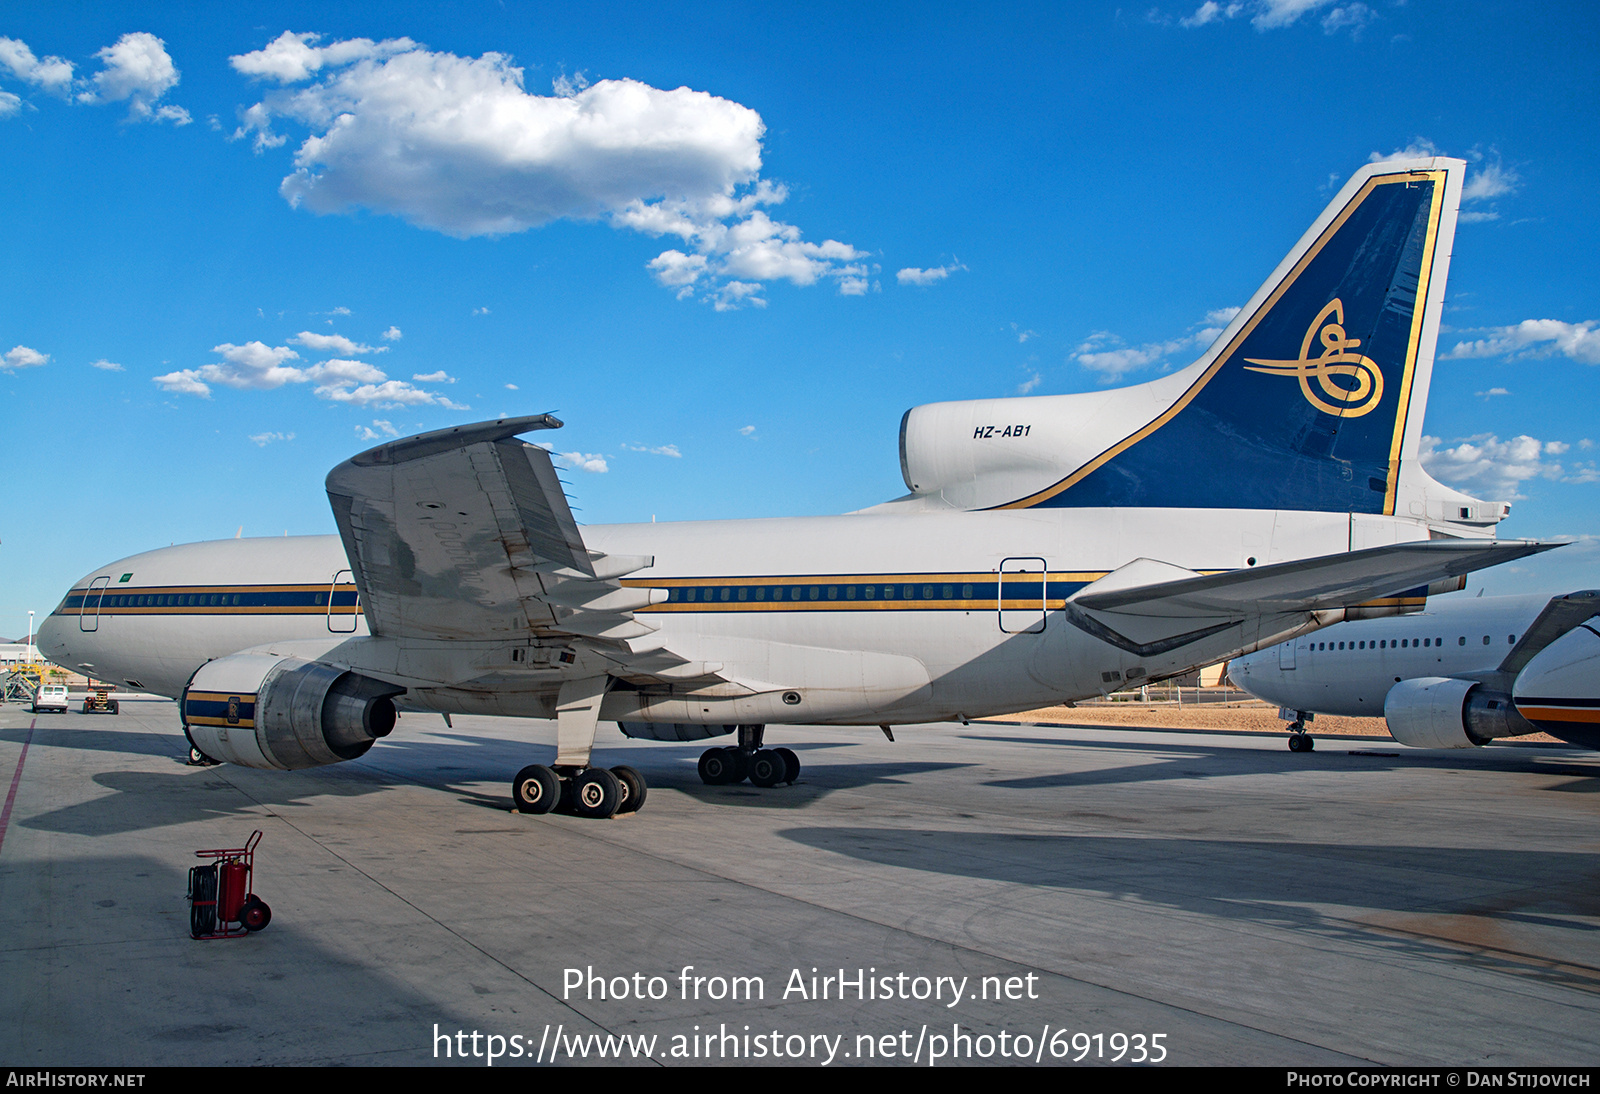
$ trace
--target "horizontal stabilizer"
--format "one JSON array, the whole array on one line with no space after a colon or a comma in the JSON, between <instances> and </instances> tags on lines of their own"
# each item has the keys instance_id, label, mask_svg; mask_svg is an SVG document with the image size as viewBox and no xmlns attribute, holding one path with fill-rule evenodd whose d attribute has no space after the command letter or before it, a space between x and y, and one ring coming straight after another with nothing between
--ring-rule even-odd
<instances>
[{"instance_id":1,"label":"horizontal stabilizer","mask_svg":"<svg viewBox=\"0 0 1600 1094\"><path fill-rule=\"evenodd\" d=\"M1404 543L1134 587L1100 591L1092 584L1071 600L1081 608L1120 615L1176 619L1212 619L1315 611L1347 607L1561 546L1552 542L1524 541L1430 540Z\"/></svg>"}]
</instances>

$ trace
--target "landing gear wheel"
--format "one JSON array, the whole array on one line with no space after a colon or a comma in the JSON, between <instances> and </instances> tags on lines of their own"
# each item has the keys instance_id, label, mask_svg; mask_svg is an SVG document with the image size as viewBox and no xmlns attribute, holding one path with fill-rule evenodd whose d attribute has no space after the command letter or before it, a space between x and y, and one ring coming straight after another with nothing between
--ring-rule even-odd
<instances>
[{"instance_id":1,"label":"landing gear wheel","mask_svg":"<svg viewBox=\"0 0 1600 1094\"><path fill-rule=\"evenodd\" d=\"M271 920L271 911L269 906L257 897L252 896L246 902L240 913L240 922L247 931L255 932L265 929Z\"/></svg>"},{"instance_id":2,"label":"landing gear wheel","mask_svg":"<svg viewBox=\"0 0 1600 1094\"><path fill-rule=\"evenodd\" d=\"M749 780L757 787L770 788L786 780L788 766L784 758L776 750L764 749L754 753L750 760Z\"/></svg>"},{"instance_id":3,"label":"landing gear wheel","mask_svg":"<svg viewBox=\"0 0 1600 1094\"><path fill-rule=\"evenodd\" d=\"M527 766L518 772L512 784L512 794L516 809L520 812L528 814L542 814L550 812L556 806L562 795L562 783L550 768L538 764Z\"/></svg>"},{"instance_id":4,"label":"landing gear wheel","mask_svg":"<svg viewBox=\"0 0 1600 1094\"><path fill-rule=\"evenodd\" d=\"M1288 744L1291 751L1300 752L1309 752L1314 750L1315 742L1314 738L1302 731L1291 734Z\"/></svg>"},{"instance_id":5,"label":"landing gear wheel","mask_svg":"<svg viewBox=\"0 0 1600 1094\"><path fill-rule=\"evenodd\" d=\"M789 784L795 783L801 770L801 764L797 755L788 748L781 747L774 750L784 761L786 772L783 781Z\"/></svg>"},{"instance_id":6,"label":"landing gear wheel","mask_svg":"<svg viewBox=\"0 0 1600 1094\"><path fill-rule=\"evenodd\" d=\"M572 808L576 815L599 819L611 818L616 813L622 802L622 785L616 776L605 768L589 768L571 780L572 790Z\"/></svg>"},{"instance_id":7,"label":"landing gear wheel","mask_svg":"<svg viewBox=\"0 0 1600 1094\"><path fill-rule=\"evenodd\" d=\"M619 766L609 769L616 778L622 788L622 799L617 810L618 814L636 812L643 806L647 793L647 785L643 776L633 768L626 766Z\"/></svg>"},{"instance_id":8,"label":"landing gear wheel","mask_svg":"<svg viewBox=\"0 0 1600 1094\"><path fill-rule=\"evenodd\" d=\"M743 777L743 765L735 765L739 755L736 750L718 747L707 750L701 755L698 765L698 770L703 782L709 785L725 785L734 782Z\"/></svg>"}]
</instances>

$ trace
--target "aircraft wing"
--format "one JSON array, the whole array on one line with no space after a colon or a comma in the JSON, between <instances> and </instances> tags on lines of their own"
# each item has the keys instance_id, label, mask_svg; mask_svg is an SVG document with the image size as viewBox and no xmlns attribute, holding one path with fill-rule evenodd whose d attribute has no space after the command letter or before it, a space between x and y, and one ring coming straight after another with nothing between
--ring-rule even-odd
<instances>
[{"instance_id":1,"label":"aircraft wing","mask_svg":"<svg viewBox=\"0 0 1600 1094\"><path fill-rule=\"evenodd\" d=\"M1095 582L1072 599L1073 604L1100 612L1172 619L1229 617L1304 612L1351 606L1561 546L1552 542L1463 540L1452 539L1410 542L1214 574L1097 591Z\"/></svg>"},{"instance_id":2,"label":"aircraft wing","mask_svg":"<svg viewBox=\"0 0 1600 1094\"><path fill-rule=\"evenodd\" d=\"M1512 679L1519 675L1532 659L1554 641L1600 612L1600 591L1587 590L1552 598L1509 653L1496 671Z\"/></svg>"},{"instance_id":3,"label":"aircraft wing","mask_svg":"<svg viewBox=\"0 0 1600 1094\"><path fill-rule=\"evenodd\" d=\"M627 654L625 642L651 633L655 628L632 617L633 610L667 598L666 590L622 588L616 578L653 564L653 558L608 556L586 549L547 450L515 439L518 434L563 425L548 414L456 427L398 440L366 451L337 466L327 477L327 490L372 634L424 640L494 639L541 635L571 636ZM651 661L684 661L656 650Z\"/></svg>"}]
</instances>

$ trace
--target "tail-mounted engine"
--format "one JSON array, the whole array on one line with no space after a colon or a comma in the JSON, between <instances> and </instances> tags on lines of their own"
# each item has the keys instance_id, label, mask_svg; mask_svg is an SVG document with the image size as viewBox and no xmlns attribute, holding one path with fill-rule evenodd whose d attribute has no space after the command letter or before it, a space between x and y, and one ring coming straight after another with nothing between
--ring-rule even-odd
<instances>
[{"instance_id":1,"label":"tail-mounted engine","mask_svg":"<svg viewBox=\"0 0 1600 1094\"><path fill-rule=\"evenodd\" d=\"M1491 739L1532 733L1539 731L1519 713L1510 695L1488 690L1474 679L1426 677L1403 681L1392 688L1385 699L1384 712L1391 735L1400 743L1418 748L1464 748L1484 745Z\"/></svg>"},{"instance_id":2,"label":"tail-mounted engine","mask_svg":"<svg viewBox=\"0 0 1600 1094\"><path fill-rule=\"evenodd\" d=\"M391 697L404 692L402 688L331 665L268 653L243 653L208 662L195 673L179 700L186 735L194 746L211 759L262 769L300 769L354 759L366 753L376 740L392 732L397 716Z\"/></svg>"}]
</instances>

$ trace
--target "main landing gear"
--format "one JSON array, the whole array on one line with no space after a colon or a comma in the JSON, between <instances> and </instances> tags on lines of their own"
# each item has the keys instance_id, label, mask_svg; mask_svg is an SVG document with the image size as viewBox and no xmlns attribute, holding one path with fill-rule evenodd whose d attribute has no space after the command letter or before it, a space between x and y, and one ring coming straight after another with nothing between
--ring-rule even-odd
<instances>
[{"instance_id":1,"label":"main landing gear","mask_svg":"<svg viewBox=\"0 0 1600 1094\"><path fill-rule=\"evenodd\" d=\"M1292 752L1310 752L1314 750L1316 740L1306 731L1306 722L1310 716L1308 712L1296 710L1295 717L1289 727L1290 734L1287 745Z\"/></svg>"},{"instance_id":2,"label":"main landing gear","mask_svg":"<svg viewBox=\"0 0 1600 1094\"><path fill-rule=\"evenodd\" d=\"M609 676L569 679L562 683L557 700L557 756L554 766L535 764L520 769L512 783L512 795L516 810L523 813L542 814L555 811L602 819L642 808L648 788L642 775L631 767L620 766L607 769L590 765L601 701L611 682Z\"/></svg>"},{"instance_id":3,"label":"main landing gear","mask_svg":"<svg viewBox=\"0 0 1600 1094\"><path fill-rule=\"evenodd\" d=\"M629 766L575 768L559 765L555 768L537 764L527 766L517 773L512 785L512 795L517 811L529 814L542 814L554 811L604 820L618 814L634 812L643 806L647 793L647 783L639 772Z\"/></svg>"},{"instance_id":4,"label":"main landing gear","mask_svg":"<svg viewBox=\"0 0 1600 1094\"><path fill-rule=\"evenodd\" d=\"M764 725L742 725L738 728L739 746L711 748L701 755L698 766L700 776L707 785L729 785L748 780L757 787L767 788L783 783L792 784L797 780L801 767L799 759L793 751L786 748L768 749L763 747Z\"/></svg>"}]
</instances>

